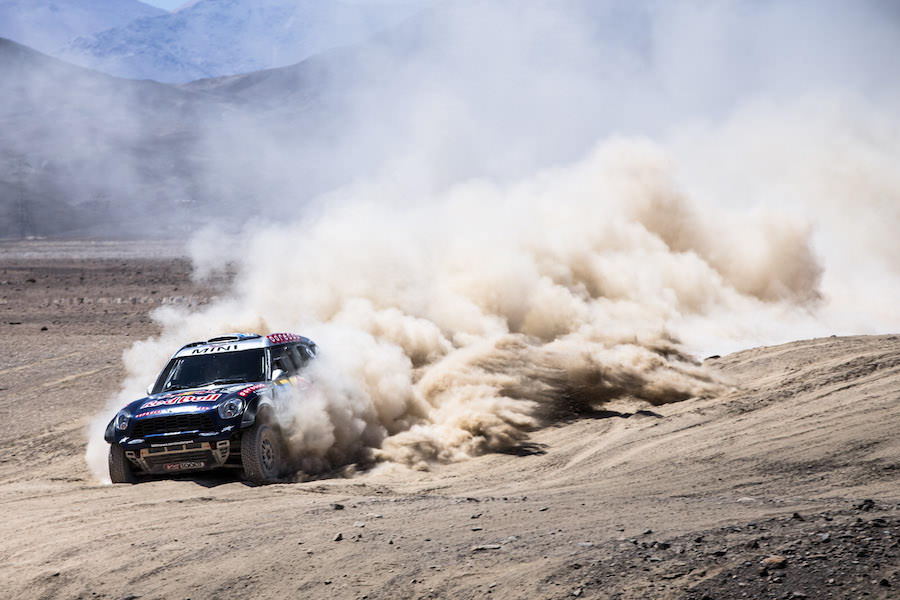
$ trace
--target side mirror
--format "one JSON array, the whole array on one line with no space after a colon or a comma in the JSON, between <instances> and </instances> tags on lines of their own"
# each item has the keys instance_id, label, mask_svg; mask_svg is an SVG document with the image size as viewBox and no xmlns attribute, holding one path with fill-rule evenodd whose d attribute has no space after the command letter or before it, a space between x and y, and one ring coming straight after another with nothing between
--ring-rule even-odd
<instances>
[{"instance_id":1,"label":"side mirror","mask_svg":"<svg viewBox=\"0 0 900 600\"><path fill-rule=\"evenodd\" d=\"M277 381L277 380L285 375L285 372L281 369L275 369L272 373L272 379L273 381Z\"/></svg>"},{"instance_id":2,"label":"side mirror","mask_svg":"<svg viewBox=\"0 0 900 600\"><path fill-rule=\"evenodd\" d=\"M152 394L153 386L154 384L151 383L150 385L149 383L146 389L146 395L148 395L148 396Z\"/></svg>"}]
</instances>

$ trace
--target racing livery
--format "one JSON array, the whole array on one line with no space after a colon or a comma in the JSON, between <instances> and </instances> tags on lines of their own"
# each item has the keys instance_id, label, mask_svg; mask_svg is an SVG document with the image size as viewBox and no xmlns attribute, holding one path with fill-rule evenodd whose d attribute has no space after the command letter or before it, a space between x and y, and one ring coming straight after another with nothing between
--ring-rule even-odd
<instances>
[{"instance_id":1,"label":"racing livery","mask_svg":"<svg viewBox=\"0 0 900 600\"><path fill-rule=\"evenodd\" d=\"M187 344L176 352L147 391L148 395L125 406L106 427L105 440L110 443L109 474L113 483L134 483L140 474L161 475L229 467L242 468L244 477L255 484L277 481L284 471L282 440L274 414L288 401L292 390L310 385L300 373L317 352L317 347L310 339L291 333L273 333L266 336L248 333L235 333Z\"/></svg>"}]
</instances>

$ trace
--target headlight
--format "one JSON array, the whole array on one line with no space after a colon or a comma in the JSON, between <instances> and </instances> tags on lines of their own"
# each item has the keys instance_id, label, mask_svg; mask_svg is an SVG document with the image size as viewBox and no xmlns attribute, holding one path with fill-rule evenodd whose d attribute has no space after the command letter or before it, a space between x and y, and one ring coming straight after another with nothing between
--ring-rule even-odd
<instances>
[{"instance_id":1,"label":"headlight","mask_svg":"<svg viewBox=\"0 0 900 600\"><path fill-rule=\"evenodd\" d=\"M128 411L123 409L116 416L115 420L116 428L120 430L126 430L129 424L131 416Z\"/></svg>"},{"instance_id":2,"label":"headlight","mask_svg":"<svg viewBox=\"0 0 900 600\"><path fill-rule=\"evenodd\" d=\"M228 419L239 415L243 409L243 403L241 399L236 398L227 400L218 406L218 410L220 417L224 419Z\"/></svg>"}]
</instances>

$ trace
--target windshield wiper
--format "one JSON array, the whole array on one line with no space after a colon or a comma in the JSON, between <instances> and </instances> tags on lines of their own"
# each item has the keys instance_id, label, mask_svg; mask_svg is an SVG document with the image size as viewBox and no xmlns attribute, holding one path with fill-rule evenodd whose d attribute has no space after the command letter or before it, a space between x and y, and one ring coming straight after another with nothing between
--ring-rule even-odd
<instances>
[{"instance_id":1,"label":"windshield wiper","mask_svg":"<svg viewBox=\"0 0 900 600\"><path fill-rule=\"evenodd\" d=\"M249 381L245 378L223 378L221 379L217 379L210 382L210 384L219 384L240 383L246 383Z\"/></svg>"},{"instance_id":2,"label":"windshield wiper","mask_svg":"<svg viewBox=\"0 0 900 600\"><path fill-rule=\"evenodd\" d=\"M169 386L163 389L160 393L164 392L188 389L195 387L197 387L193 385L172 385L174 386Z\"/></svg>"}]
</instances>

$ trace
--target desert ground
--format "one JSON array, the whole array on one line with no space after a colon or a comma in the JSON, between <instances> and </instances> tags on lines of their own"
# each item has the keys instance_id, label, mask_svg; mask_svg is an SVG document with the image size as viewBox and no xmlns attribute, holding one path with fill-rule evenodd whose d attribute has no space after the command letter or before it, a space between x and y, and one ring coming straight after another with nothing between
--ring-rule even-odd
<instances>
[{"instance_id":1,"label":"desert ground","mask_svg":"<svg viewBox=\"0 0 900 600\"><path fill-rule=\"evenodd\" d=\"M204 599L209 598L596 598L600 599L677 598L900 598L900 335L822 338L748 350L703 361L732 387L721 396L652 407L622 400L591 415L532 432L529 442L507 453L490 454L420 472L387 465L349 475L344 472L311 481L254 487L226 476L150 481L135 485L102 485L93 480L84 459L88 423L117 391L124 372L120 353L135 341L158 333L148 311L165 303L201 304L224 291L224 284L193 284L182 247L172 244L0 242L0 502L0 598Z\"/></svg>"}]
</instances>

